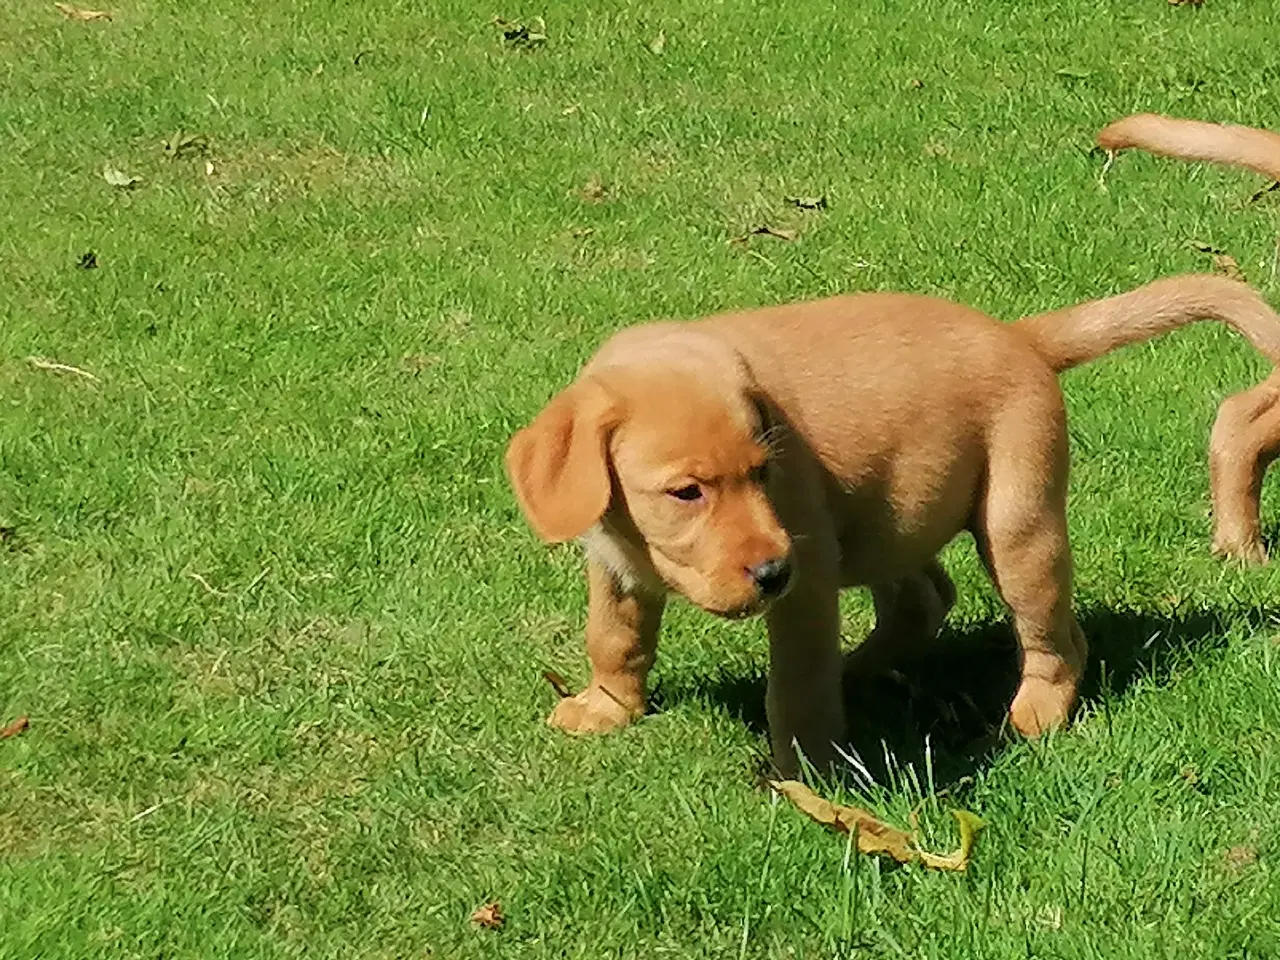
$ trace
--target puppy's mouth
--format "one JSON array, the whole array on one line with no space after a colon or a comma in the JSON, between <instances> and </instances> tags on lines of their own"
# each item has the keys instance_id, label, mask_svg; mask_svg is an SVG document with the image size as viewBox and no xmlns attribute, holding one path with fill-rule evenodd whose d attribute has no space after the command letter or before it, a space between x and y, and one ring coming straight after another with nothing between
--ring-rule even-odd
<instances>
[{"instance_id":1,"label":"puppy's mouth","mask_svg":"<svg viewBox=\"0 0 1280 960\"><path fill-rule=\"evenodd\" d=\"M767 609L770 602L766 599L757 599L735 607L722 608L703 606L706 611L727 620L734 621L743 620L762 613Z\"/></svg>"}]
</instances>

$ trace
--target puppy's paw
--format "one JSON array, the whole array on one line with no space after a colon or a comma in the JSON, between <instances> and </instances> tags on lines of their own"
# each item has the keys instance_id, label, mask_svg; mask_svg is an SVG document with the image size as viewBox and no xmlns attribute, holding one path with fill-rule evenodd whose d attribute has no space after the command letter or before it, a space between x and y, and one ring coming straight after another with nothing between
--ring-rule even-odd
<instances>
[{"instance_id":1,"label":"puppy's paw","mask_svg":"<svg viewBox=\"0 0 1280 960\"><path fill-rule=\"evenodd\" d=\"M1212 546L1212 553L1219 558L1238 560L1248 564L1261 565L1268 563L1268 554L1261 540L1255 536L1232 536L1219 533L1214 539Z\"/></svg>"},{"instance_id":2,"label":"puppy's paw","mask_svg":"<svg viewBox=\"0 0 1280 960\"><path fill-rule=\"evenodd\" d=\"M1071 682L1054 683L1038 677L1029 677L1024 679L1017 692L1009 711L1010 722L1019 733L1028 738L1038 737L1049 730L1065 725L1069 719L1076 700L1076 685Z\"/></svg>"},{"instance_id":3,"label":"puppy's paw","mask_svg":"<svg viewBox=\"0 0 1280 960\"><path fill-rule=\"evenodd\" d=\"M595 734L609 732L626 726L643 713L643 706L629 706L598 685L593 685L574 696L562 699L548 718L548 724L571 734Z\"/></svg>"}]
</instances>

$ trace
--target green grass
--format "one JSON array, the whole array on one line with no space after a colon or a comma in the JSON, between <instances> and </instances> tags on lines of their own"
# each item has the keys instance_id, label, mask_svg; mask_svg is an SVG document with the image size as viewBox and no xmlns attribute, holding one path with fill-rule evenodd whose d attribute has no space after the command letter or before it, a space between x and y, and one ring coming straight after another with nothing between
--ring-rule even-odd
<instances>
[{"instance_id":1,"label":"green grass","mask_svg":"<svg viewBox=\"0 0 1280 960\"><path fill-rule=\"evenodd\" d=\"M1100 657L1079 723L1049 740L973 753L965 699L1001 668L981 666L1009 633L967 543L947 557L962 592L950 634L961 661L915 683L864 690L855 710L864 739L895 744L867 804L901 824L917 803L934 847L953 843L948 807L960 803L990 821L966 876L934 874L863 859L758 788L763 630L672 609L663 639L655 714L620 735L574 741L544 727L554 697L542 669L583 681L581 558L540 547L524 526L500 470L503 445L609 332L624 323L854 290L894 288L951 295L1007 319L1208 265L1192 239L1226 248L1274 303L1278 195L1250 205L1256 177L1125 155L1100 191L1090 135L1114 116L1148 109L1278 128L1280 6L1269 0L1211 0L1200 10L1149 0L816 3L568 3L190 4L121 0L110 23L68 23L49 4L18 0L0 32L0 527L0 722L29 713L30 731L0 744L0 957L1064 957L1272 957L1280 955L1280 571L1235 569L1209 557L1205 441L1218 399L1265 372L1248 348L1217 329L1193 329L1069 375L1078 606ZM536 51L505 49L492 14L545 21L550 42ZM799 230L799 241L726 242L761 221ZM161 143L179 129L207 137L208 151L167 159ZM496 897L509 917L501 931L472 929L469 912ZM855 595L845 605L850 639L868 628L869 604ZM82 367L98 381L35 369L29 355ZM830 210L802 214L781 198L821 193ZM105 165L144 179L132 192L107 185ZM1269 483L1264 501L1274 534L1280 489ZM596 176L608 191L600 203L579 193Z\"/></svg>"}]
</instances>

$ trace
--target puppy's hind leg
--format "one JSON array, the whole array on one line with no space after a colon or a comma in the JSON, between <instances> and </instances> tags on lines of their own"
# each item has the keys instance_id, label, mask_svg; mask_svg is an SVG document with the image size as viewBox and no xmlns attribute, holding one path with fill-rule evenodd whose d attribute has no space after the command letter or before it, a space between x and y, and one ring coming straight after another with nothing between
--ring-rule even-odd
<instances>
[{"instance_id":1,"label":"puppy's hind leg","mask_svg":"<svg viewBox=\"0 0 1280 960\"><path fill-rule=\"evenodd\" d=\"M1221 405L1211 434L1210 447L1210 472L1214 519L1213 552L1220 555L1262 564L1267 558L1260 531L1260 491L1267 467L1280 453L1280 372L1276 372L1259 385L1227 398Z\"/></svg>"},{"instance_id":2,"label":"puppy's hind leg","mask_svg":"<svg viewBox=\"0 0 1280 960\"><path fill-rule=\"evenodd\" d=\"M940 630L956 598L955 586L936 558L922 570L888 583L872 585L870 589L875 607L876 626L865 639L845 657L845 669L855 675L871 675L883 672L897 659L911 659L926 652Z\"/></svg>"},{"instance_id":3,"label":"puppy's hind leg","mask_svg":"<svg viewBox=\"0 0 1280 960\"><path fill-rule=\"evenodd\" d=\"M1020 733L1031 737L1067 722L1074 707L1087 656L1087 644L1071 607L1072 567L1065 512L1067 465L1066 422L1059 409L1043 410L1044 416L1021 418L1003 442L993 442L990 451L988 482L975 530L981 555L997 588L1012 613L1021 652L1021 682L1009 711L1011 723Z\"/></svg>"}]
</instances>

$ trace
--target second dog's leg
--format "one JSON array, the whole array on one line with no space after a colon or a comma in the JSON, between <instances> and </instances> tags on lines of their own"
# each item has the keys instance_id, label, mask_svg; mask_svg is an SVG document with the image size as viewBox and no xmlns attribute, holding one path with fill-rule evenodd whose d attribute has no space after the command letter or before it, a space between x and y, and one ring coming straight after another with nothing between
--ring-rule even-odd
<instances>
[{"instance_id":1,"label":"second dog's leg","mask_svg":"<svg viewBox=\"0 0 1280 960\"><path fill-rule=\"evenodd\" d=\"M1260 490L1267 466L1280 454L1280 371L1257 386L1227 398L1221 405L1211 434L1210 447L1210 472L1214 519L1213 549L1216 554L1257 563L1265 562L1267 557L1260 530Z\"/></svg>"},{"instance_id":2,"label":"second dog's leg","mask_svg":"<svg viewBox=\"0 0 1280 960\"><path fill-rule=\"evenodd\" d=\"M796 581L791 590L771 606L766 616L770 643L770 665L766 697L766 705L774 762L783 776L792 777L799 772L796 745L816 768L824 771L836 757L834 745L845 733L842 695L837 570L833 559L812 553L799 559Z\"/></svg>"},{"instance_id":3,"label":"second dog's leg","mask_svg":"<svg viewBox=\"0 0 1280 960\"><path fill-rule=\"evenodd\" d=\"M589 606L586 633L587 652L592 666L592 677L588 687L575 696L561 700L548 719L551 725L573 733L598 733L625 726L645 711L647 676L655 661L658 635L665 603L665 596L625 589L607 569L590 559L588 565Z\"/></svg>"}]
</instances>

